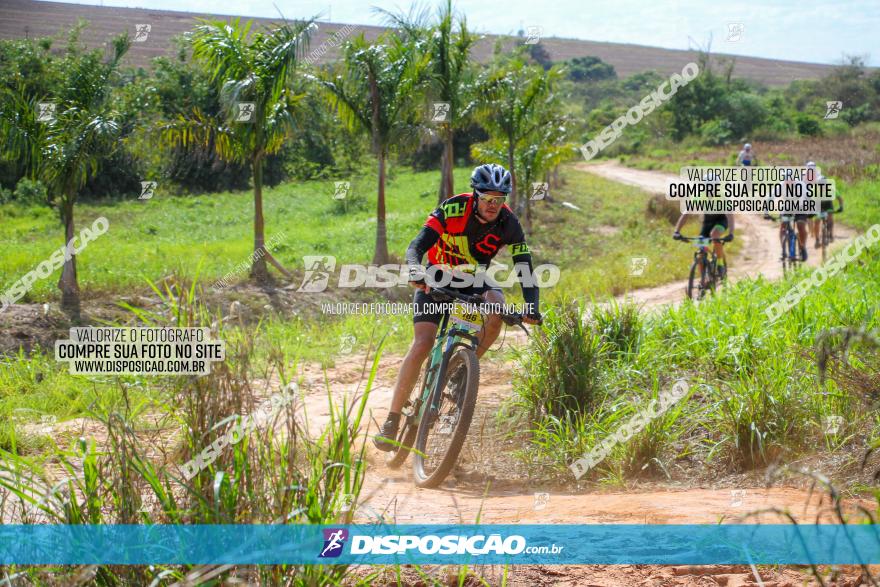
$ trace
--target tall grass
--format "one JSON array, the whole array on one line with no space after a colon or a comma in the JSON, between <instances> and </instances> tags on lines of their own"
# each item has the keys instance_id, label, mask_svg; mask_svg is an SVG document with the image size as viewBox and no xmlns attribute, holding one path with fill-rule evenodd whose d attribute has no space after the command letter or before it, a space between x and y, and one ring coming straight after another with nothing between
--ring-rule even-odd
<instances>
[{"instance_id":1,"label":"tall grass","mask_svg":"<svg viewBox=\"0 0 880 587\"><path fill-rule=\"evenodd\" d=\"M553 418L564 418L569 414L590 411L600 400L602 389L600 362L607 350L605 345L586 321L583 307L578 301L554 307L545 314L543 327L534 332L527 350L521 354L523 363L514 384L516 392L522 403L534 419L546 415Z\"/></svg>"},{"instance_id":2,"label":"tall grass","mask_svg":"<svg viewBox=\"0 0 880 587\"><path fill-rule=\"evenodd\" d=\"M696 392L621 446L599 467L598 478L617 482L641 472L666 474L683 455L704 469L713 461L737 471L788 461L819 450L843 450L855 438L874 437L875 423L868 410L880 396L880 356L868 344L855 344L845 358L823 349L822 341L865 340L880 326L875 300L880 299L880 250L875 246L820 286L810 289L800 303L775 322L770 322L763 311L808 275L807 269L776 283L760 279L740 281L700 304L686 303L638 318L632 310L612 304L593 308L591 320L579 321L570 316L575 305L556 308L545 333L535 337L529 354L521 359L522 382L517 386L520 411L531 418L531 445L519 455L536 471L571 478L567 466L620 428L642 406L674 380L683 376ZM824 380L816 366L816 356L824 357L830 376ZM564 397L591 397L594 402L565 402ZM844 425L829 432L828 419L843 421Z\"/></svg>"},{"instance_id":3,"label":"tall grass","mask_svg":"<svg viewBox=\"0 0 880 587\"><path fill-rule=\"evenodd\" d=\"M163 410L179 423L178 449L170 454L135 432L138 415L145 409L121 384L122 406L93 414L106 431L106 441L82 438L68 448L59 448L51 455L68 478L58 484L35 460L5 451L0 452L0 484L9 494L0 504L2 519L28 523L93 524L223 524L288 522L313 524L350 522L355 511L341 512L342 495L353 495L356 504L363 483L365 466L363 437L358 436L381 351L379 343L363 396L330 404L330 421L323 431L305 431L297 404L286 404L276 420L220 452L215 461L187 482L178 468L204 449L216 436L215 423L231 416L253 412L258 391L248 368L259 332L229 328L199 304L196 285L174 280L157 292L164 302L164 311L139 315L144 324L175 326L211 326L212 337L226 339L227 357L205 377L180 377ZM345 565L309 566L272 565L239 569L255 585L338 585L350 571ZM203 570L186 567L100 567L95 569L93 582L98 585L147 585L158 576L183 580L188 574L201 575ZM11 567L40 585L51 574L53 581L71 570ZM280 354L271 365L278 377L264 377L287 384L286 357ZM237 570L230 567L220 570L226 575Z\"/></svg>"}]
</instances>

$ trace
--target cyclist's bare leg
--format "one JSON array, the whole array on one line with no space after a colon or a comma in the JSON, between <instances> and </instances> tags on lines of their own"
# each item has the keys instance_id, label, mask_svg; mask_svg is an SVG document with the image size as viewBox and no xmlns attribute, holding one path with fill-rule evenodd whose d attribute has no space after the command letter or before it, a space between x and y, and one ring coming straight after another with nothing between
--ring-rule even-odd
<instances>
[{"instance_id":1,"label":"cyclist's bare leg","mask_svg":"<svg viewBox=\"0 0 880 587\"><path fill-rule=\"evenodd\" d=\"M830 212L827 217L828 230L829 236L829 240L833 240L833 236L834 232L833 233L834 223L833 219L834 215Z\"/></svg>"},{"instance_id":2,"label":"cyclist's bare leg","mask_svg":"<svg viewBox=\"0 0 880 587\"><path fill-rule=\"evenodd\" d=\"M807 232L807 221L801 221L797 222L798 241L801 248L806 248Z\"/></svg>"},{"instance_id":3,"label":"cyclist's bare leg","mask_svg":"<svg viewBox=\"0 0 880 587\"><path fill-rule=\"evenodd\" d=\"M814 218L812 224L812 230L814 238L814 244L817 249L820 245L821 228L820 223L821 222L818 216Z\"/></svg>"},{"instance_id":4,"label":"cyclist's bare leg","mask_svg":"<svg viewBox=\"0 0 880 587\"><path fill-rule=\"evenodd\" d=\"M502 325L502 321L500 316L496 314L487 314L485 317L483 327L479 335L480 344L477 349L476 353L478 357L482 357L484 353L488 350L497 338L501 330ZM482 295L487 302L493 304L504 304L504 296L500 291L494 290L489 290Z\"/></svg>"},{"instance_id":5,"label":"cyclist's bare leg","mask_svg":"<svg viewBox=\"0 0 880 587\"><path fill-rule=\"evenodd\" d=\"M726 265L726 256L725 258L723 243L719 242L713 242L714 251L717 258L721 261ZM710 233L710 238L715 239L719 239L722 237L723 231L714 228Z\"/></svg>"},{"instance_id":6,"label":"cyclist's bare leg","mask_svg":"<svg viewBox=\"0 0 880 587\"><path fill-rule=\"evenodd\" d=\"M429 322L415 322L414 327L414 339L401 365L394 388L393 397L390 410L391 413L400 413L418 379L422 365L432 349L439 325Z\"/></svg>"},{"instance_id":7,"label":"cyclist's bare leg","mask_svg":"<svg viewBox=\"0 0 880 587\"><path fill-rule=\"evenodd\" d=\"M785 236L786 238L786 228L784 222L780 222L780 227L779 234L780 244L784 253L787 249L786 248Z\"/></svg>"}]
</instances>

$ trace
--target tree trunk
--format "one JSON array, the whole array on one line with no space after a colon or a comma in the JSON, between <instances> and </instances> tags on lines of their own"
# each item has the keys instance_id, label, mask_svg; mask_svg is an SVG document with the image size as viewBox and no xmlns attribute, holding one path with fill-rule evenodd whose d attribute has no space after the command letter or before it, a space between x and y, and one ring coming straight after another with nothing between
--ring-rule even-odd
<instances>
[{"instance_id":1,"label":"tree trunk","mask_svg":"<svg viewBox=\"0 0 880 587\"><path fill-rule=\"evenodd\" d=\"M377 220L375 255L374 253L373 264L379 265L389 263L389 257L387 243L386 220L385 193L385 173L386 155L383 148L378 155L378 186L377 209L376 222Z\"/></svg>"},{"instance_id":2,"label":"tree trunk","mask_svg":"<svg viewBox=\"0 0 880 587\"><path fill-rule=\"evenodd\" d=\"M258 283L263 284L268 282L269 278L266 262L265 253L264 219L263 215L262 198L262 158L258 155L253 158L254 204L254 253L252 257L252 264L250 277L255 279Z\"/></svg>"},{"instance_id":3,"label":"tree trunk","mask_svg":"<svg viewBox=\"0 0 880 587\"><path fill-rule=\"evenodd\" d=\"M378 159L378 179L376 227L376 242L373 263L381 265L389 262L387 243L385 195L385 186L386 142L380 134L380 98L377 81L371 70L368 75L368 81L370 85L371 102L372 144L373 150Z\"/></svg>"},{"instance_id":4,"label":"tree trunk","mask_svg":"<svg viewBox=\"0 0 880 587\"><path fill-rule=\"evenodd\" d=\"M78 324L81 320L81 304L76 267L76 255L71 255L69 259L65 261L58 284L62 294L61 305L62 309L69 317L71 321ZM74 226L74 204L73 197L69 194L65 197L62 207L63 221L65 228L65 247L75 237Z\"/></svg>"},{"instance_id":5,"label":"tree trunk","mask_svg":"<svg viewBox=\"0 0 880 587\"><path fill-rule=\"evenodd\" d=\"M508 137L508 171L510 172L512 181L511 185L510 202L510 207L516 211L517 197L517 186L516 175L514 165L514 142L512 137Z\"/></svg>"},{"instance_id":6,"label":"tree trunk","mask_svg":"<svg viewBox=\"0 0 880 587\"><path fill-rule=\"evenodd\" d=\"M441 177L438 203L454 195L453 177L454 163L453 134L451 126L444 134L444 148L441 157Z\"/></svg>"}]
</instances>

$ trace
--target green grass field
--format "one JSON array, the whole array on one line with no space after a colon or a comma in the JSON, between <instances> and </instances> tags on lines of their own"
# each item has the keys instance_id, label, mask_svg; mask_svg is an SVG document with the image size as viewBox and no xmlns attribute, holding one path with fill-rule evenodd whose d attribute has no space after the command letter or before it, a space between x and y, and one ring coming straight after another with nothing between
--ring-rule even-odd
<instances>
[{"instance_id":1,"label":"green grass field","mask_svg":"<svg viewBox=\"0 0 880 587\"><path fill-rule=\"evenodd\" d=\"M211 283L248 258L252 251L252 193L245 192L175 197L159 193L151 200L117 202L107 205L82 203L76 208L77 232L101 216L108 218L110 229L78 255L79 283L86 297L133 291L147 291L146 279L157 280L172 273L193 276L200 267L200 281ZM563 270L563 282L588 294L601 295L625 287L654 285L672 277L670 272L681 274L687 255L673 255L683 248L667 241L665 224L644 217L646 198L641 191L571 170L564 174L568 182L553 194L558 201L569 201L582 209L577 211L547 202L535 202L535 228L529 238L538 263L557 263ZM264 191L264 208L267 241L274 238L279 243L272 252L288 269L301 270L303 255L327 254L336 256L339 263L370 262L375 244L375 180L369 176L352 179L349 210L343 211L343 203L333 199L334 182L317 181L283 185ZM48 208L7 205L0 208L0 240L19 243L0 258L0 274L6 287L61 247L64 239L55 213ZM387 191L387 220L390 255L401 260L408 244L435 205L436 174L401 171L389 183ZM56 277L37 281L22 302L43 301L57 297ZM629 277L631 256L649 257L646 272L637 278ZM456 169L456 185L463 191L467 183L468 169ZM497 260L510 259L505 252Z\"/></svg>"},{"instance_id":2,"label":"green grass field","mask_svg":"<svg viewBox=\"0 0 880 587\"><path fill-rule=\"evenodd\" d=\"M199 270L199 281L206 287L250 256L252 245L252 194L248 192L176 197L158 193L152 200L78 205L76 212L78 231L101 215L109 219L109 232L91 242L78 258L78 273L85 303L94 298L110 299L135 292L152 296L147 280L155 281L172 274L193 278ZM669 222L645 216L647 197L642 191L569 169L564 172L565 184L552 194L557 203L534 202L534 226L530 240L536 263L558 263L562 276L559 285L541 292L545 305L570 295L602 297L635 287L646 287L686 275L691 251L668 239ZM375 236L375 183L370 177L353 178L347 211L333 197L333 182L309 182L279 186L264 193L267 238L280 241L273 254L289 269L301 271L303 254L335 254L339 263L371 261ZM353 335L357 351L387 333L387 351L401 353L409 342L411 316L290 316L271 312L264 316L255 335L257 347L255 369L263 367L274 352L281 352L294 362L306 360L332 364L340 354L340 339ZM121 397L113 382L68 375L63 365L55 362L50 349L36 350L29 356L8 357L0 382L0 416L18 415L20 421L35 421L42 415L55 415L61 419L82 416L96 396L111 405ZM0 207L0 240L21 243L0 259L4 289L62 245L62 233L55 214L47 208ZM393 176L387 189L389 250L399 259L435 204L436 174L401 171ZM22 302L57 300L57 274L38 282ZM132 392L142 399L153 397L152 379L132 377ZM629 269L632 256L649 258L644 274L634 277ZM467 185L468 169L456 169L456 182L460 189ZM518 286L508 296L512 302L521 300ZM562 207L561 201L573 202L581 211ZM508 251L498 256L501 263L511 263ZM241 297L233 290L228 290L229 300ZM367 299L376 299L375 294L364 293Z\"/></svg>"}]
</instances>

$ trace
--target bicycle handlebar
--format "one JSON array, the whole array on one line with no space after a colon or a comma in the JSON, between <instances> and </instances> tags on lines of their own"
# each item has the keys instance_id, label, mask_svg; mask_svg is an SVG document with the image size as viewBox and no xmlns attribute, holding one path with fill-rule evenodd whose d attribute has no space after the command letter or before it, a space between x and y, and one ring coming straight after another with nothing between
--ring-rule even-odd
<instances>
[{"instance_id":1,"label":"bicycle handlebar","mask_svg":"<svg viewBox=\"0 0 880 587\"><path fill-rule=\"evenodd\" d=\"M726 237L719 239L715 239L698 236L699 237L687 237L679 235L679 236L673 238L684 242L699 241L722 243L730 242L730 238Z\"/></svg>"},{"instance_id":2,"label":"bicycle handlebar","mask_svg":"<svg viewBox=\"0 0 880 587\"><path fill-rule=\"evenodd\" d=\"M479 307L487 303L485 299L476 295L470 295L459 292L452 289L441 287L432 287L428 295L437 301L444 301L441 296L458 300L466 303L475 305ZM508 325L513 326L518 326L528 333L523 324L523 314L503 311L500 314L501 319ZM537 323L542 324L543 320L539 318ZM441 295L436 297L435 293Z\"/></svg>"}]
</instances>

